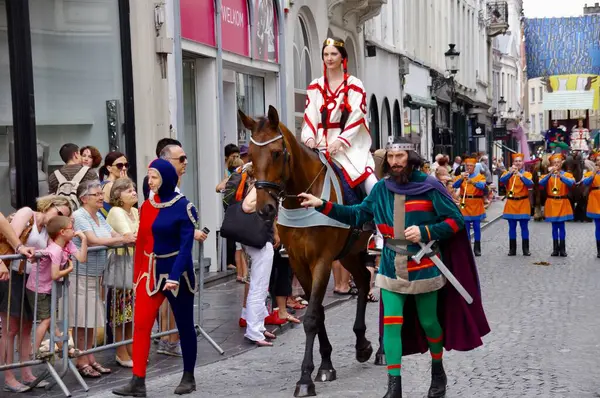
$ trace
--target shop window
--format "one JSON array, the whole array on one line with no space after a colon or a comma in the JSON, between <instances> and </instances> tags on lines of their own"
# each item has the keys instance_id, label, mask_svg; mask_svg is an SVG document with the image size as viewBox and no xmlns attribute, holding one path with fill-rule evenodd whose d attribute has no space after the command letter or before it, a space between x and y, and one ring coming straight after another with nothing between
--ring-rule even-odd
<instances>
[{"instance_id":1,"label":"shop window","mask_svg":"<svg viewBox=\"0 0 600 398\"><path fill-rule=\"evenodd\" d=\"M265 111L264 78L256 76L240 73L236 73L236 94L237 108L242 110L245 114L253 117L265 115ZM238 145L248 144L251 132L246 129L238 117L237 129L238 141Z\"/></svg>"},{"instance_id":2,"label":"shop window","mask_svg":"<svg viewBox=\"0 0 600 398\"><path fill-rule=\"evenodd\" d=\"M397 137L401 136L401 114L400 109L399 102L397 99L394 104L393 117L393 132L395 137Z\"/></svg>"},{"instance_id":3,"label":"shop window","mask_svg":"<svg viewBox=\"0 0 600 398\"><path fill-rule=\"evenodd\" d=\"M368 117L369 123L369 127L371 135L372 141L371 150L376 150L381 148L380 134L379 123L379 113L376 96L372 95L370 100Z\"/></svg>"},{"instance_id":4,"label":"shop window","mask_svg":"<svg viewBox=\"0 0 600 398\"><path fill-rule=\"evenodd\" d=\"M389 103L388 99L385 97L382 105L381 120L381 132L382 136L381 138L381 142L384 146L387 143L388 137L392 136L392 130L391 115Z\"/></svg>"},{"instance_id":5,"label":"shop window","mask_svg":"<svg viewBox=\"0 0 600 398\"><path fill-rule=\"evenodd\" d=\"M303 114L305 109L306 97L306 89L312 80L312 70L310 41L306 23L303 17L299 16L296 23L293 47L294 57L294 107L296 123L295 124L295 130L298 137L300 135L303 123Z\"/></svg>"}]
</instances>

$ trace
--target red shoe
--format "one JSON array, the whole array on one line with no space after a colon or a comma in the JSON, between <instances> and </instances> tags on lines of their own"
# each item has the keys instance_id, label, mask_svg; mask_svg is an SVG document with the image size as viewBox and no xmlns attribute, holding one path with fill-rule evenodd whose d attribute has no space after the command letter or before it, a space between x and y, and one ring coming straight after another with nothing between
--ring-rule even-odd
<instances>
[{"instance_id":1,"label":"red shoe","mask_svg":"<svg viewBox=\"0 0 600 398\"><path fill-rule=\"evenodd\" d=\"M279 326L284 324L287 323L287 320L279 318L278 312L274 312L270 314L265 318L265 325L275 325Z\"/></svg>"},{"instance_id":2,"label":"red shoe","mask_svg":"<svg viewBox=\"0 0 600 398\"><path fill-rule=\"evenodd\" d=\"M239 323L238 321L239 327L243 328L247 327L247 323L245 319L243 318L239 318Z\"/></svg>"}]
</instances>

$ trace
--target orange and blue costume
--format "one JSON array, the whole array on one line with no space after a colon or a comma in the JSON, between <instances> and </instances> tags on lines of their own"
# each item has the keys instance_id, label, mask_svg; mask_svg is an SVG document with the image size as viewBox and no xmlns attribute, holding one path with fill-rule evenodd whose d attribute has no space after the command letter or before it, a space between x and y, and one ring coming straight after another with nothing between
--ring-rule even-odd
<instances>
[{"instance_id":1,"label":"orange and blue costume","mask_svg":"<svg viewBox=\"0 0 600 398\"><path fill-rule=\"evenodd\" d=\"M484 198L484 191L486 187L486 179L484 175L475 172L465 179L461 176L456 177L453 186L454 190L460 188L460 204L461 212L465 221L465 229L469 235L472 225L474 234L474 251L476 256L480 256L481 222L485 217ZM466 165L476 165L476 159L472 158L468 158L464 161Z\"/></svg>"},{"instance_id":2,"label":"orange and blue costume","mask_svg":"<svg viewBox=\"0 0 600 398\"><path fill-rule=\"evenodd\" d=\"M595 172L587 172L584 176L583 184L589 187L589 191L587 205L587 216L595 221L595 232L597 251L597 257L600 258L600 171ZM600 153L594 153L590 156L590 160L596 161Z\"/></svg>"},{"instance_id":3,"label":"orange and blue costume","mask_svg":"<svg viewBox=\"0 0 600 398\"><path fill-rule=\"evenodd\" d=\"M545 221L552 223L553 248L552 256L559 256L566 257L566 237L565 222L573 219L573 211L568 196L569 189L575 184L575 180L572 174L561 170L557 174L551 173L543 176L539 183L545 188L547 195L544 207L544 211ZM563 154L555 154L550 157L550 161L554 161L558 159L564 160Z\"/></svg>"},{"instance_id":4,"label":"orange and blue costume","mask_svg":"<svg viewBox=\"0 0 600 398\"><path fill-rule=\"evenodd\" d=\"M529 235L528 224L531 217L531 205L529 195L529 189L533 187L532 174L522 169L515 173L508 171L504 172L498 181L505 185L507 189L506 203L504 209L503 218L507 220L509 224L509 256L516 256L517 222L521 228L523 253L526 257L530 255L529 248ZM516 153L511 156L513 161L518 158L524 159L524 155L520 153Z\"/></svg>"}]
</instances>

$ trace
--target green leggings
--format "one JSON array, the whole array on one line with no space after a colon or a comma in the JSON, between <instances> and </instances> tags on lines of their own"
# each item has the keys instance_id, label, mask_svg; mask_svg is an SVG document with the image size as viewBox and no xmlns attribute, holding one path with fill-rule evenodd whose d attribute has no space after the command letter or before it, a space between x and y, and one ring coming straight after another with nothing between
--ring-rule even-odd
<instances>
[{"instance_id":1,"label":"green leggings","mask_svg":"<svg viewBox=\"0 0 600 398\"><path fill-rule=\"evenodd\" d=\"M401 332L403 321L403 308L408 295L392 292L388 290L381 289L384 308L384 332L383 336L384 344L384 349L388 366L388 373L393 376L399 376L401 373L402 345ZM438 291L420 294L414 296L419 320L427 338L430 351L433 362L438 362L442 360L443 350L443 342L442 329L439 323L437 315L437 303Z\"/></svg>"}]
</instances>

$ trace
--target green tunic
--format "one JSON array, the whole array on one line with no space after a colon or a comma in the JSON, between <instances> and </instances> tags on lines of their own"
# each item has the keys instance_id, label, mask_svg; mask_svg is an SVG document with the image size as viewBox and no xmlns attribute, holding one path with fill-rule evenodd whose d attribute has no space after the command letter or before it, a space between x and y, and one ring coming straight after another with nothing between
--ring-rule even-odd
<instances>
[{"instance_id":1,"label":"green tunic","mask_svg":"<svg viewBox=\"0 0 600 398\"><path fill-rule=\"evenodd\" d=\"M420 195L398 195L388 190L383 180L376 184L370 194L360 205L346 206L324 201L324 205L316 209L331 218L353 226L358 227L373 219L385 240L393 239L412 255L420 251L420 245L405 241L404 230L410 226L419 226L422 242L447 239L464 227L464 219L456 204L436 190L432 189ZM384 245L381 257L379 272L376 278L376 286L398 293L409 294L419 294L438 290L444 286L446 280L430 258L425 257L418 264L407 255L398 254ZM428 175L416 170L411 176L411 182L423 182Z\"/></svg>"}]
</instances>

